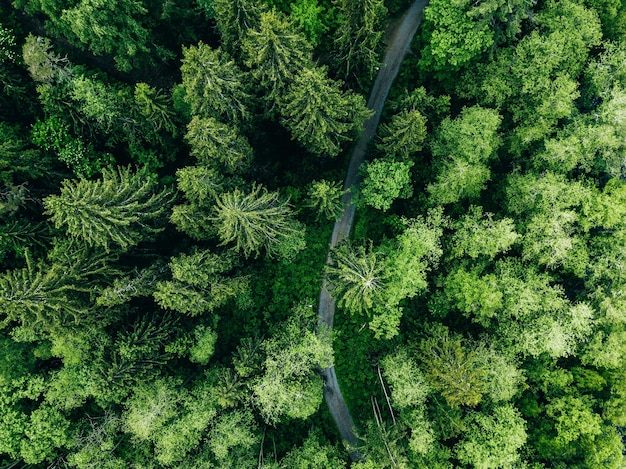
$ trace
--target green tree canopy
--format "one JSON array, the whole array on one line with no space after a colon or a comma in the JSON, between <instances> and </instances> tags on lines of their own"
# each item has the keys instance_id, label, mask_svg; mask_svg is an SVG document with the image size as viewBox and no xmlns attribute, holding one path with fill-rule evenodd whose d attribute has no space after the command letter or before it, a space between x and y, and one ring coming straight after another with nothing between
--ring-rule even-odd
<instances>
[{"instance_id":1,"label":"green tree canopy","mask_svg":"<svg viewBox=\"0 0 626 469\"><path fill-rule=\"evenodd\" d=\"M216 228L222 244L228 244L234 242L234 248L242 253L247 257L259 255L261 249L265 249L268 254L272 255L280 243L290 238L297 231L293 218L293 213L288 201L282 200L278 192L270 192L261 185L254 185L249 193L245 193L238 189L217 196L212 220Z\"/></svg>"},{"instance_id":2,"label":"green tree canopy","mask_svg":"<svg viewBox=\"0 0 626 469\"><path fill-rule=\"evenodd\" d=\"M264 97L268 102L268 107L272 108L276 102L290 102L289 98L285 97L286 90L300 72L313 66L311 58L312 47L306 39L294 26L290 20L275 10L261 13L258 27L249 30L242 43L242 47L245 63L251 70L253 76L265 91Z\"/></svg>"},{"instance_id":3,"label":"green tree canopy","mask_svg":"<svg viewBox=\"0 0 626 469\"><path fill-rule=\"evenodd\" d=\"M308 68L302 70L295 76L294 81L284 98L284 103L281 108L282 122L296 140L313 153L322 156L336 156L341 150L341 144L357 136L362 129L364 121L371 116L371 111L366 108L364 99L359 95L341 90L341 84L328 78L326 74L326 67Z\"/></svg>"},{"instance_id":4,"label":"green tree canopy","mask_svg":"<svg viewBox=\"0 0 626 469\"><path fill-rule=\"evenodd\" d=\"M477 106L467 108L464 108L460 115L454 119L446 118L441 124L431 145L431 150L436 160L435 165L439 169L435 182L428 185L428 191L435 203L444 204L454 203L463 198L476 198L485 187L486 182L492 177L487 164L494 157L501 141L497 131L501 123L501 118L497 111Z\"/></svg>"},{"instance_id":5,"label":"green tree canopy","mask_svg":"<svg viewBox=\"0 0 626 469\"><path fill-rule=\"evenodd\" d=\"M102 178L94 181L85 179L64 181L60 194L47 197L44 201L45 210L57 228L62 228L71 236L84 241L92 246L102 247L107 250L116 245L124 250L152 237L161 230L172 201L172 191L166 188L157 192L155 182L144 169L133 173L129 167L119 167L115 169L103 169Z\"/></svg>"},{"instance_id":6,"label":"green tree canopy","mask_svg":"<svg viewBox=\"0 0 626 469\"><path fill-rule=\"evenodd\" d=\"M213 49L208 45L200 42L195 46L183 47L183 58L181 67L182 79L182 84L185 91L185 100L189 105L193 114L203 118L208 118L212 117L225 122L238 124L250 117L250 107L251 103L246 76L237 66L227 53L219 49Z\"/></svg>"}]
</instances>

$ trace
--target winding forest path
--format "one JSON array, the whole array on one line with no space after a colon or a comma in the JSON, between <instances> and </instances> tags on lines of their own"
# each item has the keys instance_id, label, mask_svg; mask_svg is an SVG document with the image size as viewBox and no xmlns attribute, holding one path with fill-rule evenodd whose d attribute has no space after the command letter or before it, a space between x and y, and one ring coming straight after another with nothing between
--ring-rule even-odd
<instances>
[{"instance_id":1,"label":"winding forest path","mask_svg":"<svg viewBox=\"0 0 626 469\"><path fill-rule=\"evenodd\" d=\"M367 107L375 112L373 116L365 122L363 132L353 150L343 189L352 189L360 183L359 168L364 161L368 144L375 134L384 104L391 86L409 49L413 37L422 20L422 13L429 0L416 0L406 12L390 36L385 57L372 87ZM341 393L334 367L322 369L321 375L325 382L324 394L327 405L343 440L353 447L359 442L353 431L354 422ZM351 192L343 196L344 208L340 219L335 223L330 243L330 249L335 247L341 240L349 236L354 218L355 208L351 201ZM325 325L332 329L336 302L330 296L325 279L322 284L319 303L319 327ZM354 459L360 457L355 452L350 455ZM326 262L330 261L330 251Z\"/></svg>"}]
</instances>

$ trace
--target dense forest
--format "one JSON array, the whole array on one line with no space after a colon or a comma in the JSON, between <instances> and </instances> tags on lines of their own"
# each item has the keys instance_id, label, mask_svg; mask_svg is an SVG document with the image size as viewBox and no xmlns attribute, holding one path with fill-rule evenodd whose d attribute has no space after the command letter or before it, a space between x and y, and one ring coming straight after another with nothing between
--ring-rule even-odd
<instances>
[{"instance_id":1,"label":"dense forest","mask_svg":"<svg viewBox=\"0 0 626 469\"><path fill-rule=\"evenodd\" d=\"M479 468L623 468L626 421L626 112L626 5L619 0L431 0L388 97L357 186L343 188L352 147L372 113L365 105L392 31L411 0L14 0L0 5L0 469L301 468ZM355 426L356 446L344 443L324 402L322 369L334 366ZM357 210L351 236L329 251L332 227L344 209L347 191ZM333 328L318 326L318 301L323 280L337 304Z\"/></svg>"}]
</instances>

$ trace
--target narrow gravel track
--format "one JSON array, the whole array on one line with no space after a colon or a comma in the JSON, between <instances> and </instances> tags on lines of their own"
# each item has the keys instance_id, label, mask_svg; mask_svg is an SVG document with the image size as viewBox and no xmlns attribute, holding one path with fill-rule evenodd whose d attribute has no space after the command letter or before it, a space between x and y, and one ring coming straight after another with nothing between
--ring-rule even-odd
<instances>
[{"instance_id":1,"label":"narrow gravel track","mask_svg":"<svg viewBox=\"0 0 626 469\"><path fill-rule=\"evenodd\" d=\"M379 72L372 87L367 107L375 112L373 116L365 122L363 131L353 150L343 189L354 189L360 183L359 169L365 158L367 146L375 134L384 104L391 86L409 49L413 37L422 20L422 13L429 0L416 0L406 12L388 41L388 47ZM354 433L354 422L341 393L334 366L322 370L321 375L325 382L324 393L325 399L342 439L352 447L357 445L358 439ZM354 218L355 208L351 201L351 194L347 193L342 199L345 207L340 219L335 223L330 243L331 250L343 239L349 237ZM322 284L319 303L319 327L326 326L332 329L336 302L330 296L325 279ZM354 461L361 457L354 450L350 455ZM326 262L330 261L330 251Z\"/></svg>"}]
</instances>

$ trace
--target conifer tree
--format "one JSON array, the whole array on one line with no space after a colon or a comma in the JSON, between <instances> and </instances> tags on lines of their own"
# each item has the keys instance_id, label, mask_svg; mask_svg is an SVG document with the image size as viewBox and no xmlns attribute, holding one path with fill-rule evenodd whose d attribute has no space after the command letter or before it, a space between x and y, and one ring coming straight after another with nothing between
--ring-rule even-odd
<instances>
[{"instance_id":1,"label":"conifer tree","mask_svg":"<svg viewBox=\"0 0 626 469\"><path fill-rule=\"evenodd\" d=\"M289 129L293 137L314 154L325 156L336 156L341 150L341 144L357 136L362 129L364 121L371 116L371 111L367 109L363 97L351 92L345 92L341 90L341 83L328 79L326 66L316 68L305 68L295 77L294 82L285 96L284 104L281 110L283 124Z\"/></svg>"},{"instance_id":2,"label":"conifer tree","mask_svg":"<svg viewBox=\"0 0 626 469\"><path fill-rule=\"evenodd\" d=\"M246 139L238 133L237 129L219 122L212 117L206 118L194 116L188 126L188 131L185 137L191 147L191 155L196 157L201 164L209 166L218 165L232 174L245 169L250 165L252 157L252 149Z\"/></svg>"},{"instance_id":3,"label":"conifer tree","mask_svg":"<svg viewBox=\"0 0 626 469\"><path fill-rule=\"evenodd\" d=\"M161 231L161 223L166 217L172 201L172 192L168 188L157 192L155 182L144 169L132 174L130 167L119 167L115 169L104 169L101 179L92 181L85 179L63 181L61 194L47 197L43 202L47 213L57 228L63 228L71 236L82 240L91 246L101 247L109 251L114 244L125 250Z\"/></svg>"},{"instance_id":4,"label":"conifer tree","mask_svg":"<svg viewBox=\"0 0 626 469\"><path fill-rule=\"evenodd\" d=\"M254 185L249 193L245 193L237 188L230 192L224 193L216 197L213 221L216 227L222 244L235 243L235 249L241 252L247 257L259 254L263 247L271 254L277 244L291 237L296 229L288 201L281 200L279 193L267 191L262 185Z\"/></svg>"},{"instance_id":5,"label":"conifer tree","mask_svg":"<svg viewBox=\"0 0 626 469\"><path fill-rule=\"evenodd\" d=\"M223 121L236 124L246 120L249 116L250 97L247 88L247 80L245 76L228 54L219 49L214 49L200 41L196 46L191 46L183 49L183 58L181 67L182 79L182 84L185 91L185 98L191 109L191 114L203 117L213 117Z\"/></svg>"},{"instance_id":6,"label":"conifer tree","mask_svg":"<svg viewBox=\"0 0 626 469\"><path fill-rule=\"evenodd\" d=\"M96 314L88 315L89 295L97 290L102 281L119 272L111 266L112 259L110 255L95 252L79 244L67 243L60 243L50 252L48 261L35 262L26 251L26 267L0 274L0 328L11 326L16 337L24 341L30 341L58 333L67 334L67 328L71 326L98 323L103 324L103 316Z\"/></svg>"},{"instance_id":7,"label":"conifer tree","mask_svg":"<svg viewBox=\"0 0 626 469\"><path fill-rule=\"evenodd\" d=\"M384 29L384 23L387 13L384 0L337 0L336 2L341 18L334 44L337 67L342 78L351 82L357 82L361 87L365 88L373 78L375 74L375 68L379 63L380 47Z\"/></svg>"},{"instance_id":8,"label":"conifer tree","mask_svg":"<svg viewBox=\"0 0 626 469\"><path fill-rule=\"evenodd\" d=\"M215 20L217 24L217 28L220 34L221 42L225 50L234 56L238 56L240 45L239 41L246 36L249 30L258 26L261 14L266 8L265 3L254 0L212 0L211 5L215 13Z\"/></svg>"},{"instance_id":9,"label":"conifer tree","mask_svg":"<svg viewBox=\"0 0 626 469\"><path fill-rule=\"evenodd\" d=\"M387 154L391 154L401 159L407 159L413 154L422 149L422 144L426 138L426 118L421 112L416 109L406 109L393 116L389 124L381 125L381 143L376 147Z\"/></svg>"},{"instance_id":10,"label":"conifer tree","mask_svg":"<svg viewBox=\"0 0 626 469\"><path fill-rule=\"evenodd\" d=\"M370 310L375 305L383 303L385 286L384 269L385 265L380 255L370 247L361 246L355 247L346 243L335 249L332 256L333 264L326 267L326 275L332 287L333 296L338 300L338 304L351 312L362 312Z\"/></svg>"},{"instance_id":11,"label":"conifer tree","mask_svg":"<svg viewBox=\"0 0 626 469\"><path fill-rule=\"evenodd\" d=\"M289 98L285 98L284 94L287 88L294 80L297 74L302 70L312 67L311 54L312 50L311 46L303 35L299 33L287 18L275 10L261 14L259 28L251 29L242 44L245 64L252 69L252 75L261 85L265 91L264 95L269 102L269 107L282 100L289 102Z\"/></svg>"},{"instance_id":12,"label":"conifer tree","mask_svg":"<svg viewBox=\"0 0 626 469\"><path fill-rule=\"evenodd\" d=\"M317 211L317 219L323 218L334 221L339 218L343 210L342 196L350 191L348 190L343 191L341 183L335 182L335 183L325 180L314 181L310 184L308 192L309 200L308 205Z\"/></svg>"}]
</instances>

